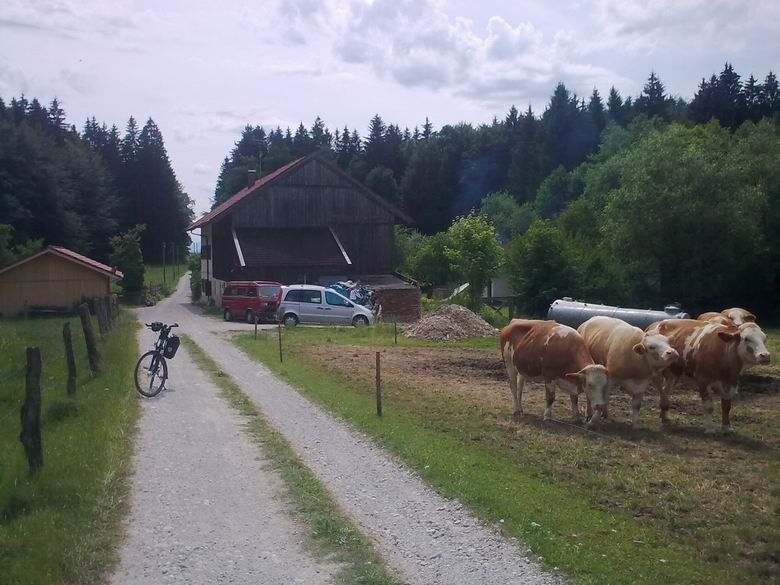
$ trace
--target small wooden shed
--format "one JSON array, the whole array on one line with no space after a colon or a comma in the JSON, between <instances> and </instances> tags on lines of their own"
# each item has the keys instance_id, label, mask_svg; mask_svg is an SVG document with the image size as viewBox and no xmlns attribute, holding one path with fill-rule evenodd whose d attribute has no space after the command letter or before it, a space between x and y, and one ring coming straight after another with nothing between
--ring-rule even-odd
<instances>
[{"instance_id":1,"label":"small wooden shed","mask_svg":"<svg viewBox=\"0 0 780 585\"><path fill-rule=\"evenodd\" d=\"M39 252L0 269L0 315L7 317L17 316L28 310L69 310L86 298L105 296L111 294L111 280L122 278L123 274L116 269L60 246L47 246Z\"/></svg>"}]
</instances>

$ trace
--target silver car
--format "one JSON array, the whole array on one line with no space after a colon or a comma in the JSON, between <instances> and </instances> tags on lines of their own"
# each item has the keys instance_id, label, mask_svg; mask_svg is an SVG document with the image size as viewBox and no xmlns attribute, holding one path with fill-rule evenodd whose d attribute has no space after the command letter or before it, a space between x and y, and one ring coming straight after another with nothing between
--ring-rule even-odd
<instances>
[{"instance_id":1,"label":"silver car","mask_svg":"<svg viewBox=\"0 0 780 585\"><path fill-rule=\"evenodd\" d=\"M333 290L325 287L312 285L291 285L282 287L282 297L277 314L278 319L287 327L295 326L300 323L305 324L340 325L351 325L359 327L374 323L374 315L371 310L352 301Z\"/></svg>"}]
</instances>

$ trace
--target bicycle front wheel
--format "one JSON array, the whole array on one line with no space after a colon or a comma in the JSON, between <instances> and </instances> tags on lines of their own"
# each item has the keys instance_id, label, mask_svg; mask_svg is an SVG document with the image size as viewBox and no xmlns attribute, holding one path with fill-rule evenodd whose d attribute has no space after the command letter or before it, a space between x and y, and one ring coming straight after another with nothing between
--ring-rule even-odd
<instances>
[{"instance_id":1,"label":"bicycle front wheel","mask_svg":"<svg viewBox=\"0 0 780 585\"><path fill-rule=\"evenodd\" d=\"M139 393L146 397L153 397L160 393L163 389L168 375L166 362L160 352L152 350L142 355L137 362L134 375L136 388Z\"/></svg>"}]
</instances>

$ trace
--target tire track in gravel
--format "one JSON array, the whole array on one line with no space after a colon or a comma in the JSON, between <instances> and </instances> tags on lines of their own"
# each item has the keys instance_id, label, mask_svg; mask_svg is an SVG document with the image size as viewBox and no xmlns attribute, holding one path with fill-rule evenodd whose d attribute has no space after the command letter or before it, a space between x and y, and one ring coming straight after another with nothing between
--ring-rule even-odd
<instances>
[{"instance_id":1,"label":"tire track in gravel","mask_svg":"<svg viewBox=\"0 0 780 585\"><path fill-rule=\"evenodd\" d=\"M563 580L542 570L537 563L525 556L518 542L503 537L494 528L485 526L459 503L439 496L403 465L374 444L370 439L327 413L271 374L265 367L249 358L219 334L224 328L212 320L198 315L190 308L185 279L172 299L172 314L184 325L184 329L242 388L263 412L271 424L284 435L305 463L326 486L339 504L365 534L372 539L392 570L398 572L407 583L423 585L492 584L560 585Z\"/></svg>"},{"instance_id":2,"label":"tire track in gravel","mask_svg":"<svg viewBox=\"0 0 780 585\"><path fill-rule=\"evenodd\" d=\"M314 584L331 584L340 567L314 558L304 547L306 530L294 521L284 500L285 488L281 479L266 463L262 453L242 429L242 420L219 395L219 391L206 377L182 346L169 365L169 387L156 398L144 400L139 432L135 448L131 503L126 539L120 551L120 562L111 580L115 585L176 583L199 584L234 583L272 585L297 583ZM140 321L160 320L170 323L176 320L174 307L179 302L169 299L152 308L137 310ZM146 352L157 336L145 328L139 335L140 349Z\"/></svg>"}]
</instances>

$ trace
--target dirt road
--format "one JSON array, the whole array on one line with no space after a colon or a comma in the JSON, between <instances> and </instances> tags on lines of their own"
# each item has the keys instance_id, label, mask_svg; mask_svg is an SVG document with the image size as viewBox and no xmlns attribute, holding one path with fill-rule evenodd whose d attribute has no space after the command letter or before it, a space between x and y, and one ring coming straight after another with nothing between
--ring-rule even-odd
<instances>
[{"instance_id":1,"label":"dirt road","mask_svg":"<svg viewBox=\"0 0 780 585\"><path fill-rule=\"evenodd\" d=\"M167 322L178 321L182 332L190 336L238 382L334 496L341 507L375 543L392 570L410 584L469 584L473 583L547 585L561 581L544 572L526 556L518 543L504 538L494 528L484 526L458 503L439 496L396 460L377 447L366 437L311 403L286 384L279 381L265 368L249 359L224 337L224 330L246 327L240 324L223 324L211 318L201 316L188 302L189 285L185 277L172 297L145 314ZM177 377L190 365L176 357L171 370L177 391L147 406L145 420L147 444L155 425L169 424L165 415L156 416L155 403L163 408L176 400L176 423L168 427L190 426L196 432L201 425L189 419L203 409L184 404L202 393L192 392ZM249 473L239 481L229 482L233 489L243 488L243 494L252 493L259 474ZM161 493L171 492L164 480L149 491L146 505L157 504ZM221 418L220 426L238 428L234 417L214 405L213 418ZM207 481L220 482L209 467L197 464L198 473ZM232 538L227 519L219 518L227 530L221 535L227 548ZM225 429L221 433L223 439L214 436L210 442L237 438ZM163 459L159 464L171 470L169 475L176 475L174 463ZM242 513L239 524L244 525L252 513ZM207 385L200 380L200 386L207 394ZM195 514L187 522L196 523Z\"/></svg>"},{"instance_id":2,"label":"dirt road","mask_svg":"<svg viewBox=\"0 0 780 585\"><path fill-rule=\"evenodd\" d=\"M274 472L265 468L262 454L241 429L242 421L219 396L218 391L197 368L182 346L175 359L169 363L169 388L156 398L144 400L134 459L135 470L127 539L121 551L121 562L111 581L118 585L172 583L202 584L229 583L244 584L331 583L338 567L315 560L302 545L303 529L292 520L284 504L284 485ZM181 312L180 296L137 311L139 320L173 322ZM145 328L139 335L140 351L147 351L157 336Z\"/></svg>"}]
</instances>

